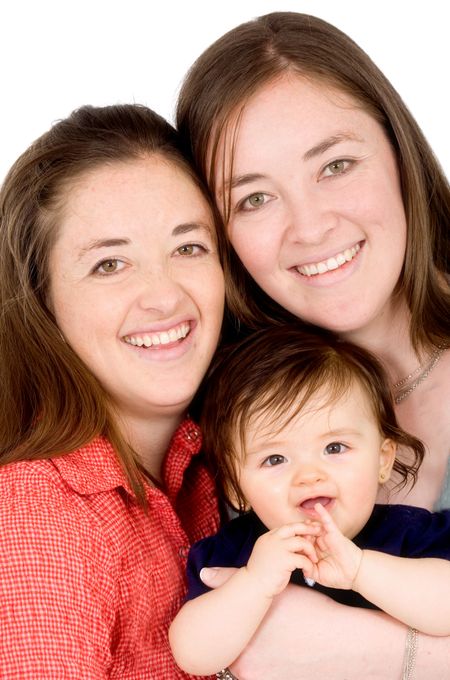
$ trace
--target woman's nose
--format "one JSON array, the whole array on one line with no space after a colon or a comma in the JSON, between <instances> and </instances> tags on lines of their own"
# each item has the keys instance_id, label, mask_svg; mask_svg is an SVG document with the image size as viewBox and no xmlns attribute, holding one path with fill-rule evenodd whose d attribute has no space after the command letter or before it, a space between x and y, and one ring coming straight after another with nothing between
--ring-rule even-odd
<instances>
[{"instance_id":1,"label":"woman's nose","mask_svg":"<svg viewBox=\"0 0 450 680\"><path fill-rule=\"evenodd\" d=\"M328 235L334 228L336 224L336 217L326 204L317 196L312 192L302 194L302 196L290 200L287 205L288 213L288 232L291 239L295 242L305 245L319 245L326 241Z\"/></svg>"},{"instance_id":2,"label":"woman's nose","mask_svg":"<svg viewBox=\"0 0 450 680\"><path fill-rule=\"evenodd\" d=\"M170 272L160 270L141 277L139 284L138 303L141 308L147 310L155 310L164 314L169 314L176 310L178 305L185 295L184 289L176 279L170 275Z\"/></svg>"}]
</instances>

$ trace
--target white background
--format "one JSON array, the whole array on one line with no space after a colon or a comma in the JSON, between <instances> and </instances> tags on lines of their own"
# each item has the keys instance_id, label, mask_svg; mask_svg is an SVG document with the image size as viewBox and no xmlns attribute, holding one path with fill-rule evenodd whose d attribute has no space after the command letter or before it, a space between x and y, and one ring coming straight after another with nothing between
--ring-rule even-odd
<instances>
[{"instance_id":1,"label":"white background","mask_svg":"<svg viewBox=\"0 0 450 680\"><path fill-rule=\"evenodd\" d=\"M149 105L172 121L177 91L183 77L193 60L215 39L234 26L255 16L277 10L291 10L314 14L334 23L359 43L391 80L415 115L446 171L450 175L450 143L447 128L450 115L447 1L442 0L181 0L10 0L2 0L0 11L0 58L1 80L0 135L0 182L16 157L54 121L69 114L72 109L87 103L98 105L133 101Z\"/></svg>"}]
</instances>

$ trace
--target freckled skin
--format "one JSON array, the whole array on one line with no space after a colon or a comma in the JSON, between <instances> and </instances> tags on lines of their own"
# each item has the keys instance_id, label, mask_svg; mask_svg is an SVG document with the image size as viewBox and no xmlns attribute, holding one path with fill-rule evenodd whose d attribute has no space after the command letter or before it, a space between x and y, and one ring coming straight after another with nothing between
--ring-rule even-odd
<instances>
[{"instance_id":1,"label":"freckled skin","mask_svg":"<svg viewBox=\"0 0 450 680\"><path fill-rule=\"evenodd\" d=\"M179 416L190 402L208 366L217 343L222 321L224 284L215 241L213 221L207 203L191 179L174 165L155 156L142 160L100 167L80 180L69 194L56 243L50 256L51 302L59 326L67 341L101 382L119 407L122 417L145 421L150 414L173 413ZM124 342L125 335L167 331L181 324L189 324L190 333L172 350L140 349Z\"/></svg>"}]
</instances>

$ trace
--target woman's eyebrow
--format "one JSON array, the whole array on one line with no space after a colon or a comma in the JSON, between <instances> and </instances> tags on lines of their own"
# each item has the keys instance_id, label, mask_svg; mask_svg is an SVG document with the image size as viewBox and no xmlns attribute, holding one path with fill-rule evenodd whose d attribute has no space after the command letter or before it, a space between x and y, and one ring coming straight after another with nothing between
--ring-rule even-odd
<instances>
[{"instance_id":1,"label":"woman's eyebrow","mask_svg":"<svg viewBox=\"0 0 450 680\"><path fill-rule=\"evenodd\" d=\"M340 133L326 138L315 145L303 154L303 160L307 161L325 152L334 146L344 141L356 141L361 142L365 140L356 135L352 133Z\"/></svg>"},{"instance_id":2,"label":"woman's eyebrow","mask_svg":"<svg viewBox=\"0 0 450 680\"><path fill-rule=\"evenodd\" d=\"M365 140L352 133L338 133L340 134L333 135L321 141L303 154L303 160L306 161L323 153L338 143L345 141L356 141L361 142ZM241 175L234 176L229 180L224 182L223 186L224 192L265 178L265 175L258 173L249 173ZM217 193L219 196L223 195L223 191L219 190Z\"/></svg>"},{"instance_id":3,"label":"woman's eyebrow","mask_svg":"<svg viewBox=\"0 0 450 680\"><path fill-rule=\"evenodd\" d=\"M131 244L131 240L127 238L107 238L103 239L96 239L91 241L84 247L80 250L78 258L79 260L87 253L94 250L106 247L118 247ZM198 222L189 222L177 225L172 231L172 235L175 236L190 232L196 230L203 230L211 232L211 227L206 224Z\"/></svg>"},{"instance_id":4,"label":"woman's eyebrow","mask_svg":"<svg viewBox=\"0 0 450 680\"><path fill-rule=\"evenodd\" d=\"M211 232L211 228L208 224L201 222L189 222L185 223L178 224L173 230L171 235L175 236L181 235L193 231L199 230L203 230Z\"/></svg>"},{"instance_id":5,"label":"woman's eyebrow","mask_svg":"<svg viewBox=\"0 0 450 680\"><path fill-rule=\"evenodd\" d=\"M246 174L233 176L228 180L223 183L222 187L219 188L217 192L217 196L220 197L225 193L231 190L236 188L265 178L265 175L258 173L248 173Z\"/></svg>"},{"instance_id":6,"label":"woman's eyebrow","mask_svg":"<svg viewBox=\"0 0 450 680\"><path fill-rule=\"evenodd\" d=\"M124 238L111 238L107 239L96 239L91 241L84 247L80 250L79 254L78 259L80 259L87 253L93 250L105 247L114 247L126 245L130 244L130 239Z\"/></svg>"}]
</instances>

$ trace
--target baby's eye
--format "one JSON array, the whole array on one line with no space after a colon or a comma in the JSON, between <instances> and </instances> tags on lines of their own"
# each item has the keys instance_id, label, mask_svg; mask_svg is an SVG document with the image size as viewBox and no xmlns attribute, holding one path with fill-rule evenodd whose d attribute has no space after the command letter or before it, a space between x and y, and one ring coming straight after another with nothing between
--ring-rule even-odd
<instances>
[{"instance_id":1,"label":"baby's eye","mask_svg":"<svg viewBox=\"0 0 450 680\"><path fill-rule=\"evenodd\" d=\"M345 174L349 169L352 163L352 161L345 159L338 159L328 164L324 169L323 175L327 177L334 176L341 174Z\"/></svg>"},{"instance_id":2,"label":"baby's eye","mask_svg":"<svg viewBox=\"0 0 450 680\"><path fill-rule=\"evenodd\" d=\"M263 462L263 466L271 467L272 466L276 466L286 462L287 459L283 456L278 454L274 454L272 455L267 457Z\"/></svg>"},{"instance_id":3,"label":"baby's eye","mask_svg":"<svg viewBox=\"0 0 450 680\"><path fill-rule=\"evenodd\" d=\"M327 454L339 454L345 452L348 448L345 444L338 442L332 442L326 446L324 452Z\"/></svg>"},{"instance_id":4,"label":"baby's eye","mask_svg":"<svg viewBox=\"0 0 450 680\"><path fill-rule=\"evenodd\" d=\"M116 258L109 258L102 261L95 266L93 272L102 276L106 276L110 274L113 274L119 271L125 266L123 262Z\"/></svg>"}]
</instances>

